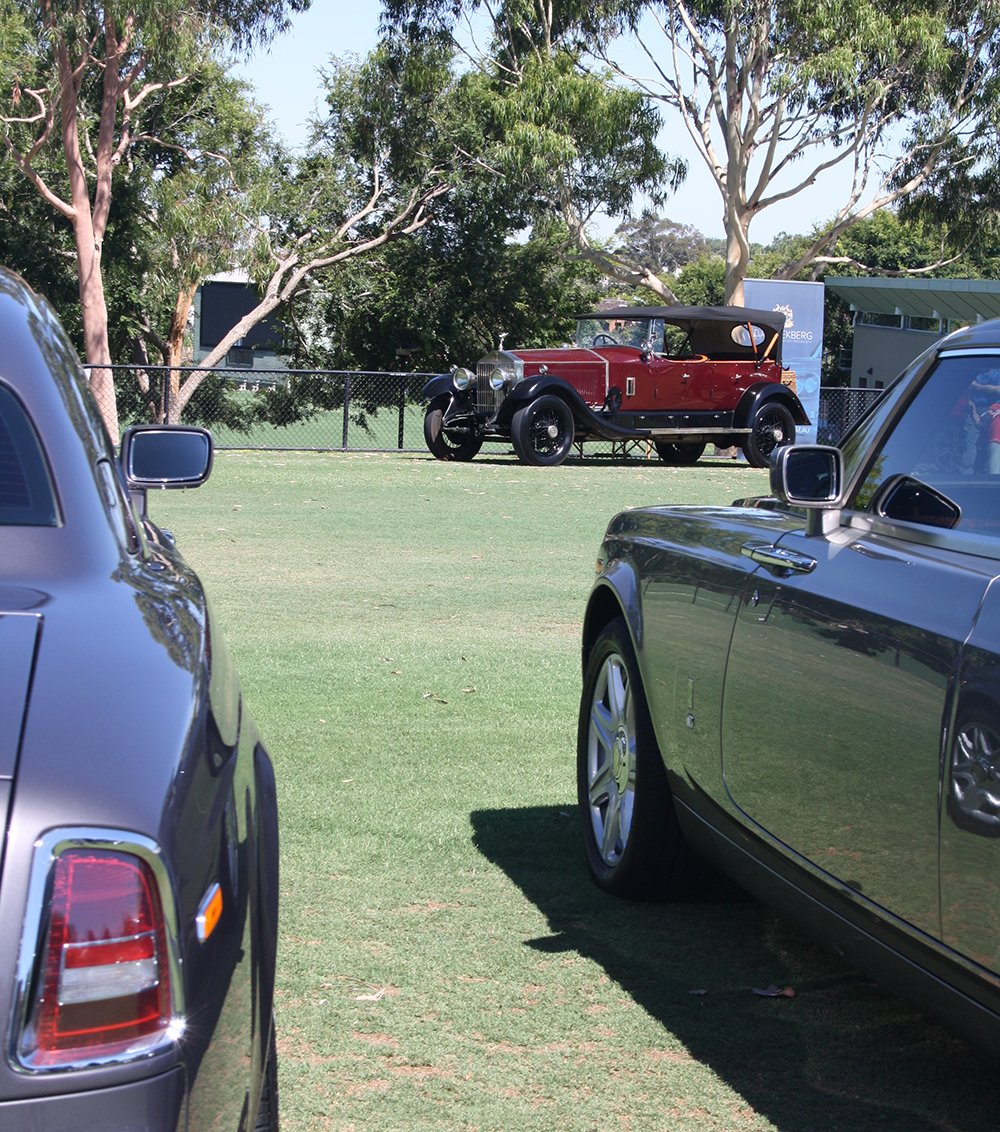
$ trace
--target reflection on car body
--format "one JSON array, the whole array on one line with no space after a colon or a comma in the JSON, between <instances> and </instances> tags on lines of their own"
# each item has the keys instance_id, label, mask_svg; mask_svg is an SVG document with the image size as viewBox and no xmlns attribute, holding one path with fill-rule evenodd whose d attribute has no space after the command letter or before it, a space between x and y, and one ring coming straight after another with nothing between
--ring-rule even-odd
<instances>
[{"instance_id":1,"label":"reflection on car body","mask_svg":"<svg viewBox=\"0 0 1000 1132\"><path fill-rule=\"evenodd\" d=\"M16 277L0 270L0 682L0 816L5 834L0 883L0 1012L5 1028L4 1056L0 1061L0 1131L92 1132L131 1128L149 1130L278 1128L272 1013L277 925L277 809L272 764L241 696L239 680L197 577L145 512L146 487L195 486L211 468L211 437L202 429L140 427L125 434L123 465L109 445L78 361L52 311Z\"/></svg>"},{"instance_id":2,"label":"reflection on car body","mask_svg":"<svg viewBox=\"0 0 1000 1132\"><path fill-rule=\"evenodd\" d=\"M991 422L984 411L977 436L969 436L968 390L992 385L1000 371L1000 322L959 331L914 362L838 450L814 446L779 449L771 475L772 496L728 509L653 508L617 515L608 526L583 631L584 681L578 737L578 784L588 862L598 883L613 893L690 892L705 859L798 918L836 948L1000 1053L1000 476L990 471ZM762 672L771 673L779 695L761 689Z\"/></svg>"}]
</instances>

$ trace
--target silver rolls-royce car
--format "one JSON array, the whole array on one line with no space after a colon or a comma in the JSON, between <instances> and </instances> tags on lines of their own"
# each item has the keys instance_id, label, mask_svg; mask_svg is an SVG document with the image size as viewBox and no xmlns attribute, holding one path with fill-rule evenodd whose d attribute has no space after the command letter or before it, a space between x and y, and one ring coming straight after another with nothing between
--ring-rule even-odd
<instances>
[{"instance_id":1,"label":"silver rolls-royce car","mask_svg":"<svg viewBox=\"0 0 1000 1132\"><path fill-rule=\"evenodd\" d=\"M277 925L277 822L274 774L198 578L145 513L147 490L198 486L213 462L211 438L203 429L142 427L126 432L120 455L110 446L77 359L52 310L14 275L0 271L0 815L3 832L0 884L0 1019L0 1131L112 1132L116 1130L277 1129L277 1101L272 1011Z\"/></svg>"}]
</instances>

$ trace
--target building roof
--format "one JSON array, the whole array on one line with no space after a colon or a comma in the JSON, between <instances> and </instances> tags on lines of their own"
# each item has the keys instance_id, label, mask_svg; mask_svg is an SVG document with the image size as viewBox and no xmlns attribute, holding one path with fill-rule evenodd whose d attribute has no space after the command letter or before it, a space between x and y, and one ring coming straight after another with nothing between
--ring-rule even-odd
<instances>
[{"instance_id":1,"label":"building roof","mask_svg":"<svg viewBox=\"0 0 1000 1132\"><path fill-rule=\"evenodd\" d=\"M897 314L926 318L939 318L962 323L975 323L986 319L1000 317L1000 281L993 280L888 278L870 277L863 278L827 277L824 281L827 289L859 311L866 313Z\"/></svg>"}]
</instances>

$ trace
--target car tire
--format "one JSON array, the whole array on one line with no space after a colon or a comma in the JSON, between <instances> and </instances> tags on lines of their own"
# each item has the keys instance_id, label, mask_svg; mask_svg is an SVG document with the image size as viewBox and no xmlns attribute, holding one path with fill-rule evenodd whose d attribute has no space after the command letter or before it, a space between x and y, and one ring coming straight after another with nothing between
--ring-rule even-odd
<instances>
[{"instance_id":1,"label":"car tire","mask_svg":"<svg viewBox=\"0 0 1000 1132\"><path fill-rule=\"evenodd\" d=\"M254 1126L254 1132L278 1132L279 1126L278 1082L277 1065L277 1052L274 1026L272 1021L267 1063L265 1067L263 1086L260 1103Z\"/></svg>"},{"instance_id":2,"label":"car tire","mask_svg":"<svg viewBox=\"0 0 1000 1132\"><path fill-rule=\"evenodd\" d=\"M475 434L464 435L456 440L443 426L444 413L451 399L446 394L431 400L424 418L424 438L428 449L436 459L452 461L468 461L474 458L482 446L482 438Z\"/></svg>"},{"instance_id":3,"label":"car tire","mask_svg":"<svg viewBox=\"0 0 1000 1132\"><path fill-rule=\"evenodd\" d=\"M562 463L571 450L575 434L574 418L569 406L556 395L543 395L530 402L515 413L511 424L511 439L518 458L525 464L544 466L554 466Z\"/></svg>"},{"instance_id":4,"label":"car tire","mask_svg":"<svg viewBox=\"0 0 1000 1132\"><path fill-rule=\"evenodd\" d=\"M621 897L675 899L691 895L702 872L701 862L686 843L672 805L670 788L652 726L634 650L624 619L620 617L609 623L595 642L585 670L578 728L577 759L577 783L587 862L594 881L601 889Z\"/></svg>"},{"instance_id":5,"label":"car tire","mask_svg":"<svg viewBox=\"0 0 1000 1132\"><path fill-rule=\"evenodd\" d=\"M654 443L656 451L661 461L666 464L676 466L689 466L695 464L702 456L706 447L706 443L690 442L681 443L663 442L659 441Z\"/></svg>"},{"instance_id":6,"label":"car tire","mask_svg":"<svg viewBox=\"0 0 1000 1132\"><path fill-rule=\"evenodd\" d=\"M748 463L754 467L770 467L772 454L778 447L795 442L795 424L790 412L784 405L773 402L765 402L756 409L752 418L750 427L751 431L742 444L742 451Z\"/></svg>"}]
</instances>

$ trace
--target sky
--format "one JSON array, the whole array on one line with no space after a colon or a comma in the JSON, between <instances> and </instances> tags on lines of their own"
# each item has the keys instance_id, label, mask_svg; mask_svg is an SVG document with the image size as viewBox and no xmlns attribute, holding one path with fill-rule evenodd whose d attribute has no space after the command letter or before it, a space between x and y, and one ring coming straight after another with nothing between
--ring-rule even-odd
<instances>
[{"instance_id":1,"label":"sky","mask_svg":"<svg viewBox=\"0 0 1000 1132\"><path fill-rule=\"evenodd\" d=\"M331 56L352 53L363 55L376 44L381 5L378 0L312 0L311 9L293 17L291 30L236 70L253 84L259 101L269 110L274 123L287 142L299 148L305 142L307 120L317 104L320 87L318 72ZM712 179L687 139L683 124L677 118L666 121L662 143L665 149L688 159L689 171L685 183L666 203L661 212L675 222L692 225L708 237L724 236L721 198ZM803 233L830 216L843 199L834 178L828 178L786 204L765 211L751 227L751 239L765 244L780 232ZM615 222L598 235L610 235Z\"/></svg>"}]
</instances>

